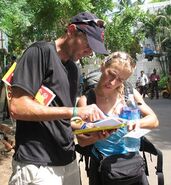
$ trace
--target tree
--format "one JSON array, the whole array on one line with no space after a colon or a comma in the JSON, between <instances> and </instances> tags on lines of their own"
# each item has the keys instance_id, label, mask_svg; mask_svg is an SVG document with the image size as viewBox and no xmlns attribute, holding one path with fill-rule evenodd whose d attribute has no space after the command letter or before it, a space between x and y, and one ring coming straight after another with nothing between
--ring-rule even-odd
<instances>
[{"instance_id":1,"label":"tree","mask_svg":"<svg viewBox=\"0 0 171 185\"><path fill-rule=\"evenodd\" d=\"M169 0L151 0L151 3L160 2L164 2Z\"/></svg>"},{"instance_id":2,"label":"tree","mask_svg":"<svg viewBox=\"0 0 171 185\"><path fill-rule=\"evenodd\" d=\"M171 65L171 53L170 55L171 49L171 7L170 5L152 15L149 15L149 22L144 25L144 29L146 32L146 36L152 38L154 42L157 47L158 53L159 53L158 58L162 69L162 73L165 75L168 75L169 69Z\"/></svg>"},{"instance_id":3,"label":"tree","mask_svg":"<svg viewBox=\"0 0 171 185\"><path fill-rule=\"evenodd\" d=\"M32 42L36 40L42 40L40 39L50 40L54 39L60 35L64 32L65 26L68 22L69 18L81 11L90 11L95 13L102 18L106 18L105 12L112 9L114 5L112 0L81 0L83 1L77 0L18 0L0 0L0 27L8 34L9 38L9 51L19 53L24 49Z\"/></svg>"},{"instance_id":4,"label":"tree","mask_svg":"<svg viewBox=\"0 0 171 185\"><path fill-rule=\"evenodd\" d=\"M108 23L106 33L106 40L108 48L112 51L121 50L131 53L131 54L134 58L136 54L140 52L139 41L144 38L145 33L138 29L135 32L134 28L137 27L139 22L143 22L147 21L147 17L145 13L143 12L136 6L131 7L125 6L124 10L119 12L115 13L112 20Z\"/></svg>"}]
</instances>

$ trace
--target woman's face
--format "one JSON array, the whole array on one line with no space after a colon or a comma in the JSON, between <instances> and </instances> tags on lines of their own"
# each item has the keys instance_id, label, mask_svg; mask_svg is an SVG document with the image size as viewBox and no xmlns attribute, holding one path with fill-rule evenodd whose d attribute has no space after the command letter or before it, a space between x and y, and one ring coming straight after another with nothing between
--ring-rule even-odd
<instances>
[{"instance_id":1,"label":"woman's face","mask_svg":"<svg viewBox=\"0 0 171 185\"><path fill-rule=\"evenodd\" d=\"M100 85L103 87L104 91L108 91L109 92L114 90L123 84L124 81L128 79L131 74L130 73L124 66L124 65L115 64L111 64L111 65L107 67L103 66L102 67L101 72L102 70L102 77L101 75Z\"/></svg>"}]
</instances>

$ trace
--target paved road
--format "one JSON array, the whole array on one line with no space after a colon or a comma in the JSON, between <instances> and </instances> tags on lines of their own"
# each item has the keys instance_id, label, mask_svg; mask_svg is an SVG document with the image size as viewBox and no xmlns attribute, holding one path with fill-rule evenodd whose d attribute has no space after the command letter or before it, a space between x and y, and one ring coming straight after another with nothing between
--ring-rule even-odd
<instances>
[{"instance_id":1,"label":"paved road","mask_svg":"<svg viewBox=\"0 0 171 185\"><path fill-rule=\"evenodd\" d=\"M171 99L163 99L163 98L156 100L155 99L151 100L147 98L145 100L150 107L154 110L157 115L160 122L160 126L149 133L147 136L154 144L157 147L163 152L163 163L164 177L165 181L164 185L171 185L170 175L171 175L171 127ZM147 158L149 166L149 172L150 174L149 179L150 185L157 185L157 177L155 174L156 157L154 155L151 162L150 157L151 156L147 155ZM81 173L83 181L83 185L88 185L88 180L85 173L83 164L81 164Z\"/></svg>"},{"instance_id":2,"label":"paved road","mask_svg":"<svg viewBox=\"0 0 171 185\"><path fill-rule=\"evenodd\" d=\"M158 100L151 100L147 99L146 103L147 102L153 109L157 115L160 122L160 126L156 129L151 132L148 136L153 143L163 152L163 169L164 173L165 185L170 185L171 183L170 177L171 167L171 99L162 99L162 98ZM157 185L155 175L151 175L150 178L150 185ZM153 166L152 163L151 166Z\"/></svg>"}]
</instances>

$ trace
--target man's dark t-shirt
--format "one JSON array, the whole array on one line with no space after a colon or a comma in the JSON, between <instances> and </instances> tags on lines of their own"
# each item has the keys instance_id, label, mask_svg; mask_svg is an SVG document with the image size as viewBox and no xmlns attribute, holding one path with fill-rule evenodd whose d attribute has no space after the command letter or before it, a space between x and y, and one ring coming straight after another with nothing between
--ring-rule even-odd
<instances>
[{"instance_id":1,"label":"man's dark t-shirt","mask_svg":"<svg viewBox=\"0 0 171 185\"><path fill-rule=\"evenodd\" d=\"M72 91L72 89L78 89L77 84L78 77L78 73L74 73L74 77L68 80L68 76L72 76L72 70L78 71L77 70L76 64L70 61L67 64L67 68L63 65L56 51L55 45L54 43L40 42L36 42L27 49L24 53L17 65L13 78L12 87L19 87L23 89L27 92L34 97L41 86L44 85L55 93L56 97L49 106L59 106L72 107L74 102L77 91ZM71 162L75 159L75 153L74 138L70 124L69 120L59 119L61 120L47 121L36 122L34 121L27 121L17 120L16 125L16 147L14 157L15 160L29 164L42 165L60 166L65 165ZM68 67L71 65L73 67Z\"/></svg>"}]
</instances>

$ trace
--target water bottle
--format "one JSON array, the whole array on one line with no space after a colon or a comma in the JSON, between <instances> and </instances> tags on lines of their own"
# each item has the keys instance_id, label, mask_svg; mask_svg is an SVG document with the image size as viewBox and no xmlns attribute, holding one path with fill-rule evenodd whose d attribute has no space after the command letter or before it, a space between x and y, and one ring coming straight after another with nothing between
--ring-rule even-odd
<instances>
[{"instance_id":1,"label":"water bottle","mask_svg":"<svg viewBox=\"0 0 171 185\"><path fill-rule=\"evenodd\" d=\"M125 149L129 152L138 152L140 148L140 138L126 137L125 138ZM132 119L129 120L133 120L138 121L140 118L140 112L138 108L137 108L133 110L131 110L131 113Z\"/></svg>"},{"instance_id":2,"label":"water bottle","mask_svg":"<svg viewBox=\"0 0 171 185\"><path fill-rule=\"evenodd\" d=\"M121 127L123 128L119 128L116 132L111 135L112 141L114 144L123 143L123 137L127 132L127 128L125 127Z\"/></svg>"},{"instance_id":3,"label":"water bottle","mask_svg":"<svg viewBox=\"0 0 171 185\"><path fill-rule=\"evenodd\" d=\"M127 104L126 108L125 106L121 112L120 117L124 119L131 120L133 120L138 121L140 118L140 111L136 104L134 100L134 98L133 94L129 94L128 97ZM125 149L129 152L138 152L140 148L140 139L129 137L125 137Z\"/></svg>"}]
</instances>

